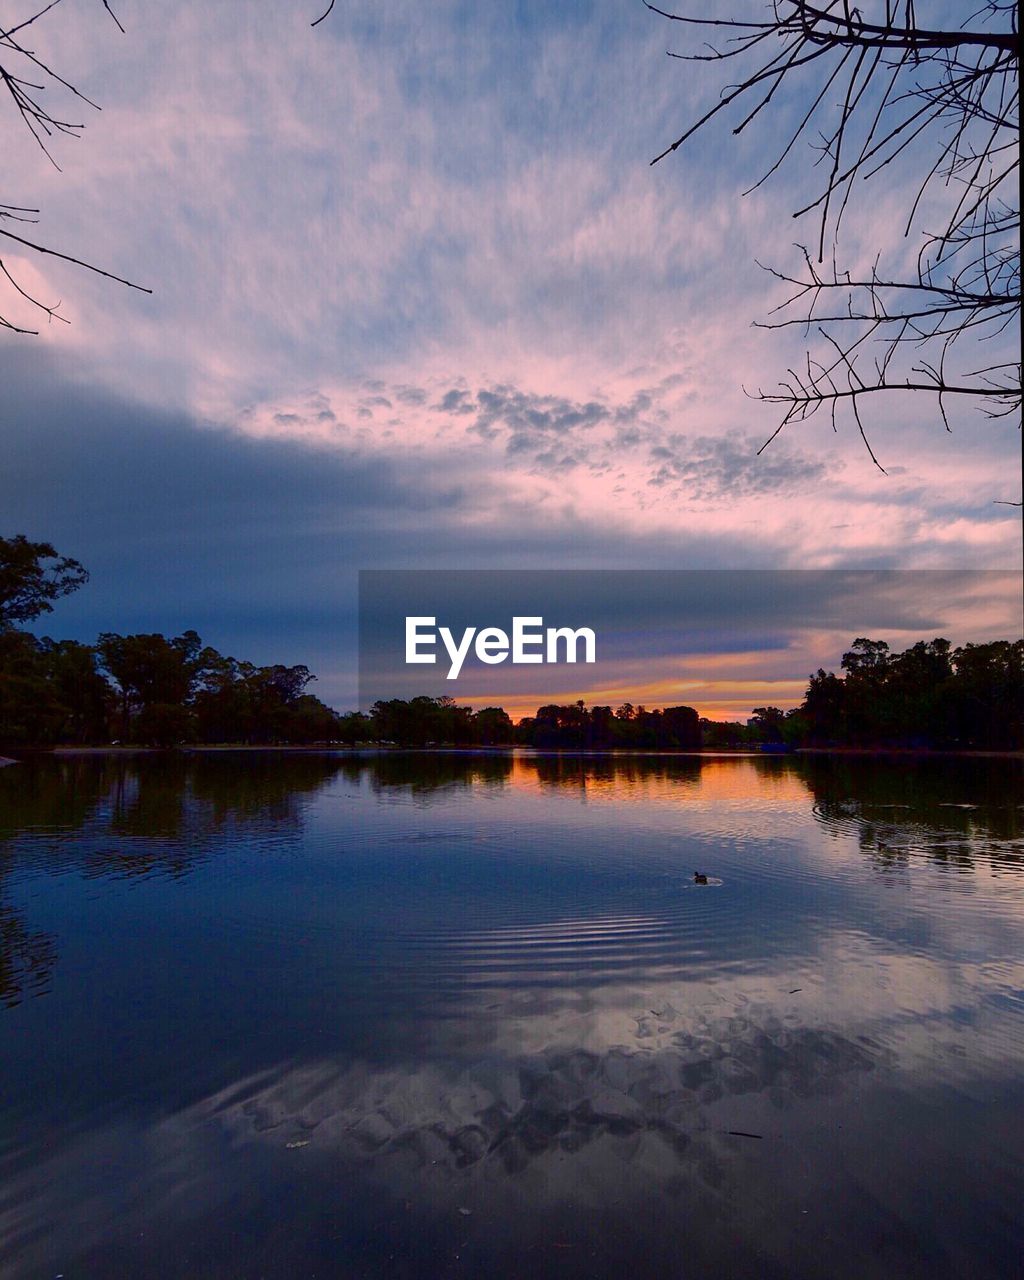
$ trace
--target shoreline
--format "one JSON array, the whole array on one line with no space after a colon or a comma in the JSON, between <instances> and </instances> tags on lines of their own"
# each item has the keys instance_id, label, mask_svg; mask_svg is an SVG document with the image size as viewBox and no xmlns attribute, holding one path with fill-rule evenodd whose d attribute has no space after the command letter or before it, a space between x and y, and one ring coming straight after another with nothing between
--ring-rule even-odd
<instances>
[{"instance_id":1,"label":"shoreline","mask_svg":"<svg viewBox=\"0 0 1024 1280\"><path fill-rule=\"evenodd\" d=\"M775 759L808 756L893 757L912 759L974 758L1024 759L1024 750L943 749L851 746L821 747L798 747L788 751L714 748L691 750L620 748L541 748L515 745L422 747L364 746L354 747L326 744L191 744L186 746L166 748L146 746L97 746L75 745L47 747L7 748L20 752L19 756L0 755L0 764L14 764L23 759L45 756L67 757L96 756L262 754L304 754L362 756L387 756L399 754L480 756L505 756L519 754L532 756L644 758Z\"/></svg>"}]
</instances>

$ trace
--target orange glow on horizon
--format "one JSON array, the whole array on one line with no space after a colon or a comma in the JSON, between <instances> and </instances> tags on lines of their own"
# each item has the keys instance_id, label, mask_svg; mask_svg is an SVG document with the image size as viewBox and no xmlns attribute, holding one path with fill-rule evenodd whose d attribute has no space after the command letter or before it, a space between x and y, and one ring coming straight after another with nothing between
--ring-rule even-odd
<instances>
[{"instance_id":1,"label":"orange glow on horizon","mask_svg":"<svg viewBox=\"0 0 1024 1280\"><path fill-rule=\"evenodd\" d=\"M539 707L547 705L570 705L582 699L588 707L609 705L614 709L626 703L652 710L681 705L691 706L703 717L713 720L748 720L756 706L777 706L786 711L802 704L808 680L752 680L662 680L638 687L609 687L582 690L572 689L544 694L498 693L485 696L456 697L456 701L477 711L484 707L502 706L514 721L535 715Z\"/></svg>"}]
</instances>

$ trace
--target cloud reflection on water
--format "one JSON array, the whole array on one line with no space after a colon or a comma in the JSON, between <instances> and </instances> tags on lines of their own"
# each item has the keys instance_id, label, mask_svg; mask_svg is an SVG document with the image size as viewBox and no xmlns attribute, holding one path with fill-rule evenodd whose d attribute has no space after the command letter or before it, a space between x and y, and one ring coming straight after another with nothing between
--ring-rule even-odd
<instances>
[{"instance_id":1,"label":"cloud reflection on water","mask_svg":"<svg viewBox=\"0 0 1024 1280\"><path fill-rule=\"evenodd\" d=\"M808 1276L964 1273L997 1275L1011 1253L1006 1205L1023 1182L1020 1158L1006 1138L1021 1107L1024 1034L1019 763L983 761L888 765L879 761L408 756L369 760L266 756L243 766L225 759L48 762L31 776L2 833L11 900L25 929L47 928L80 958L79 929L129 921L108 949L93 945L88 976L58 958L47 995L5 1012L40 1050L36 1082L16 1077L18 1136L5 1154L0 1253L20 1276L76 1263L85 1274L232 1275L240 1264L270 1274L390 1270L388 1248L405 1260L397 1274L448 1274L456 1251L480 1273L511 1264L532 1274L621 1274L628 1240L650 1275L676 1275L680 1254L707 1271ZM103 1084L105 1022L65 1022L74 1003L112 1012L121 1037L114 1075ZM77 1091L51 1116L53 1050L76 1066ZM685 884L695 852L724 882L712 891ZM903 849L896 874L883 849ZM953 1170L971 1163L969 1189Z\"/></svg>"}]
</instances>

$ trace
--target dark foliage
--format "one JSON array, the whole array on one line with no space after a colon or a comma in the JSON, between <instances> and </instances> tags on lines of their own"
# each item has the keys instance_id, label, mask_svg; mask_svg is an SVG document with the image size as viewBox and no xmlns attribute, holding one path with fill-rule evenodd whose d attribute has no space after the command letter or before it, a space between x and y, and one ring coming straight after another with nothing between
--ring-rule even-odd
<instances>
[{"instance_id":1,"label":"dark foliage","mask_svg":"<svg viewBox=\"0 0 1024 1280\"><path fill-rule=\"evenodd\" d=\"M648 749L695 749L702 745L697 712L690 707L673 707L652 711L626 703L614 711L608 706L596 706L587 710L582 700L568 706L548 705L540 708L535 717L523 719L518 726L517 741L540 748L597 749L633 748Z\"/></svg>"},{"instance_id":2,"label":"dark foliage","mask_svg":"<svg viewBox=\"0 0 1024 1280\"><path fill-rule=\"evenodd\" d=\"M18 624L34 620L42 614L52 611L52 602L75 591L88 580L88 573L78 561L58 554L51 544L43 542L32 542L20 534L9 539L0 537L0 631Z\"/></svg>"},{"instance_id":3,"label":"dark foliage","mask_svg":"<svg viewBox=\"0 0 1024 1280\"><path fill-rule=\"evenodd\" d=\"M859 637L842 661L845 679L819 669L811 678L801 716L801 737L811 744L1007 750L1024 748L1024 641L969 644L954 650L944 638L919 642L901 653L892 653L886 643Z\"/></svg>"},{"instance_id":4,"label":"dark foliage","mask_svg":"<svg viewBox=\"0 0 1024 1280\"><path fill-rule=\"evenodd\" d=\"M95 646L36 637L12 626L11 618L36 616L87 579L83 568L45 544L0 538L2 587L9 614L0 624L0 745L119 742L168 748L189 743L387 745L410 748L522 745L567 751L724 749L757 746L770 750L799 745L1008 750L1024 748L1024 640L969 644L955 649L941 637L893 654L885 641L858 638L842 660L843 678L820 669L810 679L803 706L787 712L772 706L757 707L746 725L700 719L693 708L681 706L652 710L626 703L619 707L548 704L515 725L503 708L459 706L451 697L380 700L369 713L339 714L305 690L315 678L304 664L259 666L219 654L190 629L179 635L102 633Z\"/></svg>"}]
</instances>

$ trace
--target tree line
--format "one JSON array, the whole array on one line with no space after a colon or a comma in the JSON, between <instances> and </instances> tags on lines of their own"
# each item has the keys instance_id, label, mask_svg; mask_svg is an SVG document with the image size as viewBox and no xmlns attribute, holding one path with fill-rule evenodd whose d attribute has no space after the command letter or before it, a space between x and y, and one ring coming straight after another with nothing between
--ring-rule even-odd
<instances>
[{"instance_id":1,"label":"tree line","mask_svg":"<svg viewBox=\"0 0 1024 1280\"><path fill-rule=\"evenodd\" d=\"M40 638L18 626L51 611L53 602L83 586L89 573L76 561L20 535L0 541L0 745L127 743L166 747L189 743L390 745L415 748L525 745L541 749L580 750L841 746L1011 750L1024 748L1024 640L953 646L940 637L894 653L884 641L859 637L841 661L842 677L821 668L811 676L803 704L789 712L773 706L758 707L746 724L701 719L692 707L595 706L549 704L515 724L501 706L475 710L448 697L378 700L368 713L338 713L306 690L315 678L305 665L257 665L218 653L190 629L179 635L101 633L95 644Z\"/></svg>"},{"instance_id":2,"label":"tree line","mask_svg":"<svg viewBox=\"0 0 1024 1280\"><path fill-rule=\"evenodd\" d=\"M194 630L169 638L159 633L124 635L103 632L94 645L36 637L21 630L0 631L0 743L29 745L123 743L166 747L188 742L229 742L250 744L313 743L335 738L338 714L304 689L314 678L305 665L257 665L227 656L204 644Z\"/></svg>"},{"instance_id":3,"label":"tree line","mask_svg":"<svg viewBox=\"0 0 1024 1280\"><path fill-rule=\"evenodd\" d=\"M375 702L369 715L354 713L342 718L345 734L362 733L364 740L382 741L404 746L450 745L455 746L519 745L570 750L637 748L695 749L701 745L697 711L686 706L649 711L626 704L613 711L610 706L587 707L582 699L567 705L551 704L540 707L535 716L522 718L516 725L502 707L488 707L475 711L467 706L458 706L451 697L432 698L423 696L407 700L396 699Z\"/></svg>"},{"instance_id":4,"label":"tree line","mask_svg":"<svg viewBox=\"0 0 1024 1280\"><path fill-rule=\"evenodd\" d=\"M952 750L1024 750L1024 640L970 643L955 648L944 638L918 642L899 653L884 641L859 637L841 659L842 676L820 669L811 675L802 705L787 711L775 706L756 707L747 723L713 721L684 706L651 710L625 702L621 707L549 704L515 724L499 706L474 712L449 698L378 701L368 717L353 713L343 718L346 740L385 741L404 746L510 744L566 750L663 749L672 750L821 747L856 747Z\"/></svg>"},{"instance_id":5,"label":"tree line","mask_svg":"<svg viewBox=\"0 0 1024 1280\"><path fill-rule=\"evenodd\" d=\"M943 637L917 643L900 652L892 651L886 641L859 637L841 659L842 677L820 668L810 678L803 704L788 712L776 707L758 707L746 726L701 721L704 746L739 746L752 743L826 747L835 746L917 749L1024 750L1024 640L966 644L955 648Z\"/></svg>"},{"instance_id":6,"label":"tree line","mask_svg":"<svg viewBox=\"0 0 1024 1280\"><path fill-rule=\"evenodd\" d=\"M191 629L171 639L158 633L124 635L104 631L93 645L36 636L19 626L52 611L53 603L88 582L88 573L75 559L59 555L52 545L18 536L0 539L0 743L13 746L120 742L169 747L184 742L309 743L334 739L339 716L305 689L314 677L305 665L257 665L220 654Z\"/></svg>"}]
</instances>

